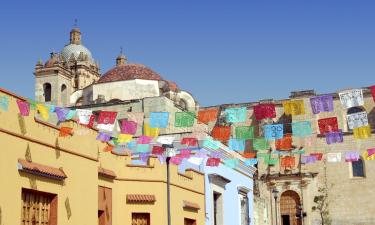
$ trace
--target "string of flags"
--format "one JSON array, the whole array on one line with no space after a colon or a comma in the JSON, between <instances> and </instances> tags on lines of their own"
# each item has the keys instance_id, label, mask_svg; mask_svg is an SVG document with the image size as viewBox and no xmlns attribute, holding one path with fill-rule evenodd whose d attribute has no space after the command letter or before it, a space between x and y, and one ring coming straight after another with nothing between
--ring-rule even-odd
<instances>
[{"instance_id":1,"label":"string of flags","mask_svg":"<svg viewBox=\"0 0 375 225\"><path fill-rule=\"evenodd\" d=\"M137 154L142 161L146 161L151 154L156 155L161 160L165 160L165 148L159 145L173 145L175 137L167 136L159 136L160 129L170 127L171 112L151 112L147 124L144 120L145 116L143 112L125 112L127 118L118 120L119 124L119 132L114 132L118 113L111 111L100 111L96 114L86 109L72 109L55 106L30 100L25 101L17 99L16 102L21 116L30 116L30 110L37 110L43 120L49 120L50 114L55 113L59 122L75 119L80 124L89 128L96 127L100 131L95 139L108 144L103 151L125 152L131 154ZM219 150L223 141L231 151L244 152L250 140L252 149L258 153L243 153L246 165L256 165L259 159L263 158L265 164L274 165L280 161L280 166L287 168L293 168L296 164L296 154L300 156L300 162L304 164L314 163L321 160L324 154L328 162L341 162L341 153L312 153L306 156L303 149L293 149L292 142L292 137L303 138L308 145L313 134L311 121L307 120L290 123L293 134L285 134L285 123L275 124L267 124L263 126L263 135L256 137L254 131L254 126L235 125L239 123L244 123L247 119L247 108L243 107L236 108L226 108L223 112L227 123L235 126L223 125L215 125L211 131L210 135L203 140L203 148ZM181 144L187 147L178 150L171 159L172 164L180 165L184 158L193 163L202 163L205 157L207 166L217 166L221 163L231 168L237 167L239 163L237 158L222 159L220 155L204 152L198 145L199 137L185 137L180 140ZM219 109L204 109L197 112L174 112L174 127L181 128L193 127L197 124L206 124L216 121L219 115ZM360 140L371 137L371 128L365 111L358 111L346 115L348 126L353 132L354 138ZM343 133L339 127L337 117L320 118L317 123L320 135L324 135L328 145L344 142ZM352 89L339 92L340 101L344 109L363 106L364 102L362 89ZM323 95L310 98L311 111L314 115L324 112L334 112L333 95ZM306 112L304 99L282 101L285 115L304 115ZM262 103L253 107L255 119L260 120L276 117L275 105L270 103ZM84 135L84 131L76 131L72 128L61 126L59 137L68 137L74 135ZM356 152L345 152L345 162L352 162L360 159L360 154ZM9 107L9 100L7 96L0 96L0 111L7 111ZM367 160L375 160L375 147L362 153L362 157ZM143 135L135 137L140 124L142 123ZM375 101L375 85L369 88ZM274 142L275 150L268 152L260 152L272 150L270 143Z\"/></svg>"}]
</instances>

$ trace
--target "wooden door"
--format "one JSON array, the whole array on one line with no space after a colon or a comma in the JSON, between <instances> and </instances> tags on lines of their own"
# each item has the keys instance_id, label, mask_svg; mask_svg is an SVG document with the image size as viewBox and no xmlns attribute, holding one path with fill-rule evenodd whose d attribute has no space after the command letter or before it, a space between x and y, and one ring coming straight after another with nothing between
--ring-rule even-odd
<instances>
[{"instance_id":1,"label":"wooden door","mask_svg":"<svg viewBox=\"0 0 375 225\"><path fill-rule=\"evenodd\" d=\"M57 220L55 208L54 204L56 204L54 199L56 196L51 194L45 193L24 189L22 191L22 200L21 221L21 225L47 225L56 224Z\"/></svg>"},{"instance_id":2,"label":"wooden door","mask_svg":"<svg viewBox=\"0 0 375 225\"><path fill-rule=\"evenodd\" d=\"M296 216L298 207L300 203L300 199L298 194L296 192L292 191L286 191L281 195L280 204L280 213L279 217L281 221L282 225L301 225L301 221Z\"/></svg>"},{"instance_id":3,"label":"wooden door","mask_svg":"<svg viewBox=\"0 0 375 225\"><path fill-rule=\"evenodd\" d=\"M148 213L133 213L132 216L132 225L150 225L150 214Z\"/></svg>"}]
</instances>

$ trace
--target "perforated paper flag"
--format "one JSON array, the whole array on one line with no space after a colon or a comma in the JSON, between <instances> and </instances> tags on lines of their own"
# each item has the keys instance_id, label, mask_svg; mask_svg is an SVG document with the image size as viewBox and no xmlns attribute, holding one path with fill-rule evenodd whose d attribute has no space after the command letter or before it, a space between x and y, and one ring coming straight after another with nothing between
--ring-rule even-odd
<instances>
[{"instance_id":1,"label":"perforated paper flag","mask_svg":"<svg viewBox=\"0 0 375 225\"><path fill-rule=\"evenodd\" d=\"M279 161L279 159L278 158L274 158L269 155L267 155L269 156L264 158L264 163L267 165L276 165Z\"/></svg>"},{"instance_id":2,"label":"perforated paper flag","mask_svg":"<svg viewBox=\"0 0 375 225\"><path fill-rule=\"evenodd\" d=\"M290 168L296 167L295 166L295 157L291 156L284 156L286 157L282 157L281 160L281 167Z\"/></svg>"},{"instance_id":3,"label":"perforated paper flag","mask_svg":"<svg viewBox=\"0 0 375 225\"><path fill-rule=\"evenodd\" d=\"M20 114L23 116L29 116L30 108L30 106L28 102L17 99L16 101L19 109Z\"/></svg>"},{"instance_id":4,"label":"perforated paper flag","mask_svg":"<svg viewBox=\"0 0 375 225\"><path fill-rule=\"evenodd\" d=\"M375 160L375 154L373 154L369 155L367 151L364 151L362 154L363 159L366 160Z\"/></svg>"},{"instance_id":5,"label":"perforated paper flag","mask_svg":"<svg viewBox=\"0 0 375 225\"><path fill-rule=\"evenodd\" d=\"M208 137L204 140L203 147L216 150L220 148L220 142L218 141L213 140L211 137Z\"/></svg>"},{"instance_id":6,"label":"perforated paper flag","mask_svg":"<svg viewBox=\"0 0 375 225\"><path fill-rule=\"evenodd\" d=\"M191 150L187 149L181 149L180 152L179 156L182 158L190 158L191 154Z\"/></svg>"},{"instance_id":7,"label":"perforated paper flag","mask_svg":"<svg viewBox=\"0 0 375 225\"><path fill-rule=\"evenodd\" d=\"M111 137L111 134L103 132L99 132L96 138L96 140L100 140L102 142L106 142L110 141Z\"/></svg>"},{"instance_id":8,"label":"perforated paper flag","mask_svg":"<svg viewBox=\"0 0 375 225\"><path fill-rule=\"evenodd\" d=\"M229 148L230 150L239 151L244 151L245 149L245 140L243 139L230 139L229 142Z\"/></svg>"},{"instance_id":9,"label":"perforated paper flag","mask_svg":"<svg viewBox=\"0 0 375 225\"><path fill-rule=\"evenodd\" d=\"M275 118L276 116L275 105L273 104L261 104L254 106L254 108L253 108L256 120L261 120L267 118Z\"/></svg>"},{"instance_id":10,"label":"perforated paper flag","mask_svg":"<svg viewBox=\"0 0 375 225\"><path fill-rule=\"evenodd\" d=\"M213 167L218 167L220 163L220 158L208 158L206 164L206 166Z\"/></svg>"},{"instance_id":11,"label":"perforated paper flag","mask_svg":"<svg viewBox=\"0 0 375 225\"><path fill-rule=\"evenodd\" d=\"M133 137L133 135L129 134L119 134L118 137L118 142L121 143L126 143L131 141Z\"/></svg>"},{"instance_id":12,"label":"perforated paper flag","mask_svg":"<svg viewBox=\"0 0 375 225\"><path fill-rule=\"evenodd\" d=\"M304 164L315 163L317 160L316 156L312 156L308 155L310 156L301 156L301 163Z\"/></svg>"},{"instance_id":13,"label":"perforated paper flag","mask_svg":"<svg viewBox=\"0 0 375 225\"><path fill-rule=\"evenodd\" d=\"M374 85L370 87L370 89L374 102L375 100L375 85Z\"/></svg>"},{"instance_id":14,"label":"perforated paper flag","mask_svg":"<svg viewBox=\"0 0 375 225\"><path fill-rule=\"evenodd\" d=\"M49 108L45 105L40 103L38 104L37 105L37 109L39 112L41 116L44 120L48 120L49 118Z\"/></svg>"},{"instance_id":15,"label":"perforated paper flag","mask_svg":"<svg viewBox=\"0 0 375 225\"><path fill-rule=\"evenodd\" d=\"M151 128L164 128L168 127L169 116L169 112L151 112L150 115L150 121L149 123Z\"/></svg>"},{"instance_id":16,"label":"perforated paper flag","mask_svg":"<svg viewBox=\"0 0 375 225\"><path fill-rule=\"evenodd\" d=\"M136 149L137 152L145 153L150 151L150 145L148 144L137 144Z\"/></svg>"},{"instance_id":17,"label":"perforated paper flag","mask_svg":"<svg viewBox=\"0 0 375 225\"><path fill-rule=\"evenodd\" d=\"M267 125L263 126L265 135L265 139L268 140L272 140L279 139L283 137L283 124L275 124L271 125Z\"/></svg>"},{"instance_id":18,"label":"perforated paper flag","mask_svg":"<svg viewBox=\"0 0 375 225\"><path fill-rule=\"evenodd\" d=\"M214 139L222 141L226 141L229 140L230 136L231 128L230 126L215 126L212 130L211 135Z\"/></svg>"},{"instance_id":19,"label":"perforated paper flag","mask_svg":"<svg viewBox=\"0 0 375 225\"><path fill-rule=\"evenodd\" d=\"M101 130L102 131L112 132L114 130L115 124L97 124L97 129Z\"/></svg>"},{"instance_id":20,"label":"perforated paper flag","mask_svg":"<svg viewBox=\"0 0 375 225\"><path fill-rule=\"evenodd\" d=\"M203 158L201 157L190 157L187 161L190 163L200 166L198 165L201 165L203 161Z\"/></svg>"},{"instance_id":21,"label":"perforated paper flag","mask_svg":"<svg viewBox=\"0 0 375 225\"><path fill-rule=\"evenodd\" d=\"M137 139L137 144L148 144L152 141L152 137L147 136L143 135L141 136Z\"/></svg>"},{"instance_id":22,"label":"perforated paper flag","mask_svg":"<svg viewBox=\"0 0 375 225\"><path fill-rule=\"evenodd\" d=\"M152 154L157 155L162 155L164 152L164 148L160 146L153 146L152 150Z\"/></svg>"},{"instance_id":23,"label":"perforated paper flag","mask_svg":"<svg viewBox=\"0 0 375 225\"><path fill-rule=\"evenodd\" d=\"M255 158L248 158L250 159L246 159L244 162L245 165L248 166L253 166L258 163L258 160Z\"/></svg>"},{"instance_id":24,"label":"perforated paper flag","mask_svg":"<svg viewBox=\"0 0 375 225\"><path fill-rule=\"evenodd\" d=\"M187 137L183 138L181 141L181 144L189 146L196 146L198 142L197 138L185 138Z\"/></svg>"},{"instance_id":25,"label":"perforated paper flag","mask_svg":"<svg viewBox=\"0 0 375 225\"><path fill-rule=\"evenodd\" d=\"M158 137L159 133L159 128L151 128L148 123L144 123L144 135L155 138Z\"/></svg>"},{"instance_id":26,"label":"perforated paper flag","mask_svg":"<svg viewBox=\"0 0 375 225\"><path fill-rule=\"evenodd\" d=\"M217 118L218 113L218 109L214 108L215 109L210 109L200 110L198 113L198 123L203 123L207 124L208 123L216 120Z\"/></svg>"},{"instance_id":27,"label":"perforated paper flag","mask_svg":"<svg viewBox=\"0 0 375 225\"><path fill-rule=\"evenodd\" d=\"M93 115L92 112L92 110L80 109L76 109L76 114L78 118L79 123L83 125L89 125L90 123L91 116Z\"/></svg>"},{"instance_id":28,"label":"perforated paper flag","mask_svg":"<svg viewBox=\"0 0 375 225\"><path fill-rule=\"evenodd\" d=\"M352 129L360 127L367 126L368 124L368 120L367 113L365 110L364 112L360 112L349 114L347 116L347 120L348 126L351 130Z\"/></svg>"},{"instance_id":29,"label":"perforated paper flag","mask_svg":"<svg viewBox=\"0 0 375 225\"><path fill-rule=\"evenodd\" d=\"M239 139L244 139L246 140L255 138L254 137L254 127L252 126L237 126L236 128L235 126L235 130L236 138Z\"/></svg>"},{"instance_id":30,"label":"perforated paper flag","mask_svg":"<svg viewBox=\"0 0 375 225\"><path fill-rule=\"evenodd\" d=\"M142 162L147 163L150 155L149 154L148 152L140 152L139 154L139 158Z\"/></svg>"},{"instance_id":31,"label":"perforated paper flag","mask_svg":"<svg viewBox=\"0 0 375 225\"><path fill-rule=\"evenodd\" d=\"M332 112L334 108L333 103L333 96L331 95L325 95L323 96L319 96L311 98L310 97L310 102L313 114L318 114L321 112Z\"/></svg>"},{"instance_id":32,"label":"perforated paper flag","mask_svg":"<svg viewBox=\"0 0 375 225\"><path fill-rule=\"evenodd\" d=\"M370 156L374 155L375 153L375 148L370 148L372 149L367 149L367 155Z\"/></svg>"},{"instance_id":33,"label":"perforated paper flag","mask_svg":"<svg viewBox=\"0 0 375 225\"><path fill-rule=\"evenodd\" d=\"M312 133L311 123L308 121L302 121L300 122L296 122L292 123L292 128L293 136L300 137L305 137L311 135Z\"/></svg>"},{"instance_id":34,"label":"perforated paper flag","mask_svg":"<svg viewBox=\"0 0 375 225\"><path fill-rule=\"evenodd\" d=\"M175 138L174 136L160 136L157 138L157 142L163 144L173 144L173 142Z\"/></svg>"},{"instance_id":35,"label":"perforated paper flag","mask_svg":"<svg viewBox=\"0 0 375 225\"><path fill-rule=\"evenodd\" d=\"M304 101L302 100L288 100L290 101L285 101L282 103L284 108L284 113L287 115L301 115L305 114Z\"/></svg>"},{"instance_id":36,"label":"perforated paper flag","mask_svg":"<svg viewBox=\"0 0 375 225\"><path fill-rule=\"evenodd\" d=\"M342 143L343 141L343 134L341 129L338 130L340 131L332 132L328 132L324 135L326 135L326 143L329 144L338 143Z\"/></svg>"},{"instance_id":37,"label":"perforated paper flag","mask_svg":"<svg viewBox=\"0 0 375 225\"><path fill-rule=\"evenodd\" d=\"M256 150L266 150L270 148L269 144L267 140L263 138L256 138L254 139L253 140L253 149Z\"/></svg>"},{"instance_id":38,"label":"perforated paper flag","mask_svg":"<svg viewBox=\"0 0 375 225\"><path fill-rule=\"evenodd\" d=\"M73 134L73 128L69 127L60 127L59 137L65 137L69 136Z\"/></svg>"},{"instance_id":39,"label":"perforated paper flag","mask_svg":"<svg viewBox=\"0 0 375 225\"><path fill-rule=\"evenodd\" d=\"M183 159L181 157L177 156L173 156L172 158L171 156L170 163L171 163L175 165L180 165L181 164Z\"/></svg>"},{"instance_id":40,"label":"perforated paper flag","mask_svg":"<svg viewBox=\"0 0 375 225\"><path fill-rule=\"evenodd\" d=\"M63 121L67 120L67 116L70 111L71 110L67 108L55 107L55 112L59 121Z\"/></svg>"},{"instance_id":41,"label":"perforated paper flag","mask_svg":"<svg viewBox=\"0 0 375 225\"><path fill-rule=\"evenodd\" d=\"M100 124L114 124L115 120L117 116L117 112L107 111L100 111L99 114L97 123Z\"/></svg>"},{"instance_id":42,"label":"perforated paper flag","mask_svg":"<svg viewBox=\"0 0 375 225\"><path fill-rule=\"evenodd\" d=\"M230 159L225 159L223 162L225 166L226 166L233 169L237 167L239 164L239 159L235 158L228 158Z\"/></svg>"},{"instance_id":43,"label":"perforated paper flag","mask_svg":"<svg viewBox=\"0 0 375 225\"><path fill-rule=\"evenodd\" d=\"M369 125L365 126L356 128L353 129L353 134L355 139L366 139L371 137L371 129Z\"/></svg>"},{"instance_id":44,"label":"perforated paper flag","mask_svg":"<svg viewBox=\"0 0 375 225\"><path fill-rule=\"evenodd\" d=\"M314 156L316 159L317 160L319 161L322 160L323 154L324 153L310 153L310 156Z\"/></svg>"},{"instance_id":45,"label":"perforated paper flag","mask_svg":"<svg viewBox=\"0 0 375 225\"><path fill-rule=\"evenodd\" d=\"M243 107L239 108L229 108L225 109L225 113L227 122L236 123L240 122L244 122L246 121L246 117L247 111L246 107Z\"/></svg>"},{"instance_id":46,"label":"perforated paper flag","mask_svg":"<svg viewBox=\"0 0 375 225\"><path fill-rule=\"evenodd\" d=\"M122 135L123 134L130 134L134 135L137 131L137 123L134 121L130 121L126 119L124 119L120 121L121 125L120 127Z\"/></svg>"},{"instance_id":47,"label":"perforated paper flag","mask_svg":"<svg viewBox=\"0 0 375 225\"><path fill-rule=\"evenodd\" d=\"M9 100L7 96L0 96L0 109L3 111L8 111L9 104Z\"/></svg>"},{"instance_id":48,"label":"perforated paper flag","mask_svg":"<svg viewBox=\"0 0 375 225\"><path fill-rule=\"evenodd\" d=\"M362 89L353 89L349 90L343 91L339 93L340 100L342 104L345 108L349 108L357 106L361 106L365 104L364 103Z\"/></svg>"},{"instance_id":49,"label":"perforated paper flag","mask_svg":"<svg viewBox=\"0 0 375 225\"><path fill-rule=\"evenodd\" d=\"M318 121L319 131L320 129L320 134L324 135L325 134L329 132L336 132L338 131L338 127L337 118L335 117L331 117L329 118L319 119Z\"/></svg>"},{"instance_id":50,"label":"perforated paper flag","mask_svg":"<svg viewBox=\"0 0 375 225\"><path fill-rule=\"evenodd\" d=\"M341 162L341 152L339 153L327 153L327 162Z\"/></svg>"},{"instance_id":51,"label":"perforated paper flag","mask_svg":"<svg viewBox=\"0 0 375 225\"><path fill-rule=\"evenodd\" d=\"M195 116L194 112L176 112L175 115L175 127L192 127L194 124L194 120Z\"/></svg>"},{"instance_id":52,"label":"perforated paper flag","mask_svg":"<svg viewBox=\"0 0 375 225\"><path fill-rule=\"evenodd\" d=\"M359 152L346 152L345 155L345 162L351 162L358 161L360 157L359 154Z\"/></svg>"},{"instance_id":53,"label":"perforated paper flag","mask_svg":"<svg viewBox=\"0 0 375 225\"><path fill-rule=\"evenodd\" d=\"M276 140L275 144L275 148L278 150L288 151L291 150L292 146L292 138L291 134L286 134L283 138L279 139Z\"/></svg>"}]
</instances>

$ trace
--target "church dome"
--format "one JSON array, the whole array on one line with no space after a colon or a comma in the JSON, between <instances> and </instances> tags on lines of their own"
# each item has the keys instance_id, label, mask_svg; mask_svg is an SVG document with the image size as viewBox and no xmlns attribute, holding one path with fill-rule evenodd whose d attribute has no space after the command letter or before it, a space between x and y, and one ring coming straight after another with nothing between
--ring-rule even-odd
<instances>
[{"instance_id":1,"label":"church dome","mask_svg":"<svg viewBox=\"0 0 375 225\"><path fill-rule=\"evenodd\" d=\"M149 68L141 64L120 64L106 72L98 81L98 83L110 82L117 81L121 81L138 79L149 80L163 80L161 76Z\"/></svg>"},{"instance_id":2,"label":"church dome","mask_svg":"<svg viewBox=\"0 0 375 225\"><path fill-rule=\"evenodd\" d=\"M80 44L71 44L73 43L66 45L61 52L61 54L67 62L69 60L72 54L73 54L75 59L79 59L78 58L81 52L88 57L88 60L92 62L94 61L91 53L86 47Z\"/></svg>"}]
</instances>

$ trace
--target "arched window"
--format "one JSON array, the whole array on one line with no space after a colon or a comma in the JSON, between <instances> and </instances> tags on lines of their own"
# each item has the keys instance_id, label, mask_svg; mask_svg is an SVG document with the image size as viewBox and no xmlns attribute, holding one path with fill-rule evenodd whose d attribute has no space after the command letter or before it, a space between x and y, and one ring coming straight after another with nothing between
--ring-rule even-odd
<instances>
[{"instance_id":1,"label":"arched window","mask_svg":"<svg viewBox=\"0 0 375 225\"><path fill-rule=\"evenodd\" d=\"M66 104L67 102L67 87L64 83L61 87L61 100L62 104Z\"/></svg>"},{"instance_id":2,"label":"arched window","mask_svg":"<svg viewBox=\"0 0 375 225\"><path fill-rule=\"evenodd\" d=\"M357 161L355 161L351 162L352 173L352 177L365 177L365 171L364 162L362 158L358 158L360 159Z\"/></svg>"},{"instance_id":3,"label":"arched window","mask_svg":"<svg viewBox=\"0 0 375 225\"><path fill-rule=\"evenodd\" d=\"M347 110L347 115L349 115L361 112L365 112L366 110L362 107L352 107ZM349 132L351 130L353 130L349 128L349 124L348 127Z\"/></svg>"},{"instance_id":4,"label":"arched window","mask_svg":"<svg viewBox=\"0 0 375 225\"><path fill-rule=\"evenodd\" d=\"M49 83L45 83L44 82L43 87L44 101L46 102L50 102L51 100L51 84Z\"/></svg>"}]
</instances>

